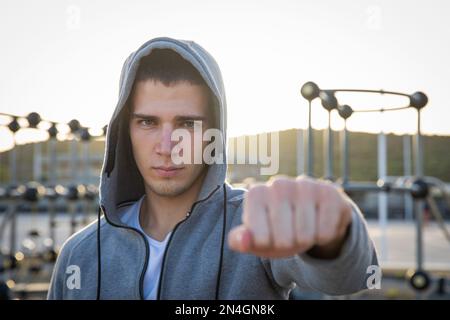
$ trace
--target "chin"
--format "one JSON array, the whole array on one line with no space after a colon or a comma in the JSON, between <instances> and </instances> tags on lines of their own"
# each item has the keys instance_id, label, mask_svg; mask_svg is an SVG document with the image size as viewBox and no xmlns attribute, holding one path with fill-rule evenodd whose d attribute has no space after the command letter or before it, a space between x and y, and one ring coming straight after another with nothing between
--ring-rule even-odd
<instances>
[{"instance_id":1,"label":"chin","mask_svg":"<svg viewBox=\"0 0 450 320\"><path fill-rule=\"evenodd\" d=\"M165 180L167 181L156 181L158 182L153 181L152 183L147 183L148 188L153 192L158 195L161 196L170 197L174 197L179 195L183 193L190 188L189 184L178 181L169 181Z\"/></svg>"}]
</instances>

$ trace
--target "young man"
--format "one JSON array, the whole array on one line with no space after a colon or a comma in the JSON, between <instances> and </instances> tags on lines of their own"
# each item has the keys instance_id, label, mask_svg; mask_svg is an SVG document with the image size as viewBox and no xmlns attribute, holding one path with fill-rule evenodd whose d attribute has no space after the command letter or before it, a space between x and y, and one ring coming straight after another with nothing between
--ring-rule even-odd
<instances>
[{"instance_id":1,"label":"young man","mask_svg":"<svg viewBox=\"0 0 450 320\"><path fill-rule=\"evenodd\" d=\"M361 213L345 195L331 184L307 178L279 178L249 190L235 189L225 182L226 166L226 103L224 87L218 65L209 53L195 42L158 37L147 42L129 56L122 69L119 100L108 128L105 156L100 185L100 207L103 217L66 240L57 261L48 295L49 299L286 299L295 286L334 295L353 293L366 288L367 270L370 265L377 265L377 257ZM202 130L218 128L222 134L223 161L210 164L187 161L180 164L173 161L173 151L177 142L170 138L175 130L181 129L193 135L200 122ZM191 150L181 150L193 155L198 146L188 144Z\"/></svg>"}]
</instances>

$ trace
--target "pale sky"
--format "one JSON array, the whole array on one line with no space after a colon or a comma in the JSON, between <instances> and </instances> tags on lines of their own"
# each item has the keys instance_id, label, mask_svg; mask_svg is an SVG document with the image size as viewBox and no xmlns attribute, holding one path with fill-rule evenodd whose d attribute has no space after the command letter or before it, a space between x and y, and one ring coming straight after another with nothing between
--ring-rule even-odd
<instances>
[{"instance_id":1,"label":"pale sky","mask_svg":"<svg viewBox=\"0 0 450 320\"><path fill-rule=\"evenodd\" d=\"M301 84L313 80L323 88L350 88L381 89L411 93L423 90L431 100L423 113L423 131L428 134L450 134L450 107L446 95L450 88L450 2L433 0L425 1L290 1L286 0L268 1L166 1L47 0L33 1L1 0L0 5L0 111L21 115L37 110L43 118L64 122L76 117L84 126L101 127L108 122L116 103L120 70L125 58L144 42L154 37L165 36L196 41L213 55L221 67L227 95L230 136L276 130L306 127L307 103L299 95ZM354 115L349 121L349 128L354 131L412 133L415 129L415 112L404 111L388 114ZM349 104L355 108L402 105L408 102L400 98L348 94L338 96L340 102ZM326 113L316 100L312 122L315 128L324 128L327 122ZM8 131L0 129L0 150L11 147L11 138ZM333 128L340 129L343 123L334 115ZM24 133L18 140L24 141L31 136ZM42 137L35 133L30 138Z\"/></svg>"}]
</instances>

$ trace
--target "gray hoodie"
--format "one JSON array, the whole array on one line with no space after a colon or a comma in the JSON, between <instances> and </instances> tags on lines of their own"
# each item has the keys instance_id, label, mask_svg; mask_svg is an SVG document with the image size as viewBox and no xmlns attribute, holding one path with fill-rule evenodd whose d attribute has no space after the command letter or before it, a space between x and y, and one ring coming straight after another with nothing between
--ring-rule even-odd
<instances>
[{"instance_id":1,"label":"gray hoodie","mask_svg":"<svg viewBox=\"0 0 450 320\"><path fill-rule=\"evenodd\" d=\"M210 165L199 195L185 219L178 223L172 231L164 254L157 295L159 299L287 299L291 290L296 286L309 290L315 290L332 295L351 294L366 288L367 268L371 265L377 265L377 258L373 243L368 234L365 222L358 208L354 205L353 218L347 239L339 256L332 260L316 259L305 253L282 259L269 259L231 251L226 240L229 230L242 223L242 203L246 190L234 188L225 182L226 170L226 153L224 164L214 164ZM195 42L161 37L146 42L126 59L121 72L119 96L115 111L108 126L105 153L100 184L99 217L102 212L101 218L70 237L63 245L55 266L47 299L142 299L144 277L148 262L149 246L142 232L125 225L121 220L121 214L145 194L143 181L134 161L122 111L132 87L140 59L156 48L172 49L190 62L199 72L217 99L219 110L217 114L223 137L224 151L226 151L226 103L224 86L218 65L212 56Z\"/></svg>"}]
</instances>

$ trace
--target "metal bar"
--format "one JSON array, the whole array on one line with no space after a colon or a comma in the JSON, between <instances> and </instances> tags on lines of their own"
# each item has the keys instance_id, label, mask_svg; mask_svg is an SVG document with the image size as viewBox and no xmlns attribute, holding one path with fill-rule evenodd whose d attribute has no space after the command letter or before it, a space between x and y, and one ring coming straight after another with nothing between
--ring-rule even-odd
<instances>
[{"instance_id":1,"label":"metal bar","mask_svg":"<svg viewBox=\"0 0 450 320\"><path fill-rule=\"evenodd\" d=\"M342 133L342 138L341 142L342 148L342 182L345 186L348 183L349 179L349 141L347 125L347 121L348 120L344 119L344 129Z\"/></svg>"},{"instance_id":2,"label":"metal bar","mask_svg":"<svg viewBox=\"0 0 450 320\"><path fill-rule=\"evenodd\" d=\"M403 135L403 169L405 178L412 175L411 160L411 135ZM414 210L412 197L408 194L404 194L404 203L405 219L409 221L413 221L413 210Z\"/></svg>"},{"instance_id":3,"label":"metal bar","mask_svg":"<svg viewBox=\"0 0 450 320\"><path fill-rule=\"evenodd\" d=\"M304 137L304 130L302 129L298 129L297 132L297 156L296 160L297 170L297 175L301 175L304 174L305 170L305 158Z\"/></svg>"},{"instance_id":4,"label":"metal bar","mask_svg":"<svg viewBox=\"0 0 450 320\"><path fill-rule=\"evenodd\" d=\"M308 141L308 147L307 168L307 175L313 177L314 175L314 155L313 157L314 149L314 141L312 125L311 120L312 116L311 107L311 101L309 101L308 114L308 135L307 133Z\"/></svg>"},{"instance_id":5,"label":"metal bar","mask_svg":"<svg viewBox=\"0 0 450 320\"><path fill-rule=\"evenodd\" d=\"M416 266L417 270L422 270L423 266L423 220L424 200L415 200L416 220L416 261L417 265ZM423 176L423 162L422 145L421 122L421 117L420 108L417 111L417 130L415 142L415 156L416 160L415 173L417 179Z\"/></svg>"},{"instance_id":6,"label":"metal bar","mask_svg":"<svg viewBox=\"0 0 450 320\"><path fill-rule=\"evenodd\" d=\"M381 242L381 260L386 262L388 255L387 230L388 210L388 201L387 192L383 191L378 194L378 222L381 232L380 238ZM382 130L378 135L378 157L377 161L378 165L378 179L385 180L387 176L387 141L386 136Z\"/></svg>"},{"instance_id":7,"label":"metal bar","mask_svg":"<svg viewBox=\"0 0 450 320\"><path fill-rule=\"evenodd\" d=\"M354 183L349 183L344 186L343 187L344 191L349 192L361 191L368 192L393 192L410 193L411 189L405 186L401 186L389 185L389 187L385 187L378 185L375 183L358 183L352 182Z\"/></svg>"},{"instance_id":8,"label":"metal bar","mask_svg":"<svg viewBox=\"0 0 450 320\"><path fill-rule=\"evenodd\" d=\"M15 133L13 133L13 147L9 153L10 181L10 185L15 186L17 183L17 153L15 137Z\"/></svg>"},{"instance_id":9,"label":"metal bar","mask_svg":"<svg viewBox=\"0 0 450 320\"><path fill-rule=\"evenodd\" d=\"M354 92L369 93L386 94L393 95L404 96L409 98L411 96L408 94L398 92L390 91L378 90L358 89L326 89L327 91L340 92Z\"/></svg>"},{"instance_id":10,"label":"metal bar","mask_svg":"<svg viewBox=\"0 0 450 320\"><path fill-rule=\"evenodd\" d=\"M326 131L325 133L324 131L325 137L324 152L325 152L324 156L325 162L325 179L333 180L333 133L331 127L331 113L329 110L328 115L328 127Z\"/></svg>"},{"instance_id":11,"label":"metal bar","mask_svg":"<svg viewBox=\"0 0 450 320\"><path fill-rule=\"evenodd\" d=\"M353 110L354 113L364 113L375 112L379 112L396 111L403 110L411 108L410 106L404 106L402 107L382 108L374 109Z\"/></svg>"}]
</instances>

